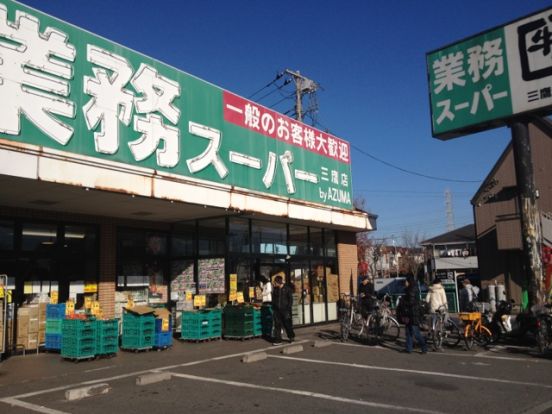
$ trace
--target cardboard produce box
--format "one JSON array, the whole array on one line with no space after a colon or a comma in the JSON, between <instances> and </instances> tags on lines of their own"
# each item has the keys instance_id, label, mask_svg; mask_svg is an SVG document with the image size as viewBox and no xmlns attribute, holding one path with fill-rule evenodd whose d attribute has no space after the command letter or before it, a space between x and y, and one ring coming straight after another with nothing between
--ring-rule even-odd
<instances>
[{"instance_id":1,"label":"cardboard produce box","mask_svg":"<svg viewBox=\"0 0 552 414\"><path fill-rule=\"evenodd\" d=\"M27 315L20 315L19 317L18 315L17 328L17 336L20 337L26 337L28 333L29 329L29 316Z\"/></svg>"},{"instance_id":2,"label":"cardboard produce box","mask_svg":"<svg viewBox=\"0 0 552 414\"><path fill-rule=\"evenodd\" d=\"M29 321L28 328L28 332L31 333L38 333L39 331L39 319L37 318L30 318Z\"/></svg>"}]
</instances>

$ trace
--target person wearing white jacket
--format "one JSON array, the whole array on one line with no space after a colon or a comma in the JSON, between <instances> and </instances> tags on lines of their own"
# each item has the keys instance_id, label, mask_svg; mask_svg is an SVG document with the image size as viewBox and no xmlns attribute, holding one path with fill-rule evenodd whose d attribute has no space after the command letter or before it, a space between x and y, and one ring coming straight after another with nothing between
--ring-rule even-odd
<instances>
[{"instance_id":1,"label":"person wearing white jacket","mask_svg":"<svg viewBox=\"0 0 552 414\"><path fill-rule=\"evenodd\" d=\"M429 287L429 291L426 297L426 302L429 303L430 311L431 313L435 313L442 305L448 310L448 304L446 294L444 289L439 279L434 279L431 286Z\"/></svg>"}]
</instances>

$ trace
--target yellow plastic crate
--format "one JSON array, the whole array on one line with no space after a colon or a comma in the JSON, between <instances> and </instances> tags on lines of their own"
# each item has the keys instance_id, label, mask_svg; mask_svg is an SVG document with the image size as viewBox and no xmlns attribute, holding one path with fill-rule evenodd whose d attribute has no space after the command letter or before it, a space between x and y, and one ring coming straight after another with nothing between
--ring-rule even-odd
<instances>
[{"instance_id":1,"label":"yellow plastic crate","mask_svg":"<svg viewBox=\"0 0 552 414\"><path fill-rule=\"evenodd\" d=\"M481 313L479 312L462 312L458 314L459 319L463 320L464 321L473 321L481 319Z\"/></svg>"}]
</instances>

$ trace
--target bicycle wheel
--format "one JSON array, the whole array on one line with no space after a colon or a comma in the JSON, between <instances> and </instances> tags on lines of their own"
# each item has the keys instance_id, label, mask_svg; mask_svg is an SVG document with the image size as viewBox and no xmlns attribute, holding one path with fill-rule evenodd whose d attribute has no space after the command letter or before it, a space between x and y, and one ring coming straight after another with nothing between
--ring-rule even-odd
<instances>
[{"instance_id":1,"label":"bicycle wheel","mask_svg":"<svg viewBox=\"0 0 552 414\"><path fill-rule=\"evenodd\" d=\"M387 342L396 342L400 334L400 326L397 320L390 316L386 316L383 326L382 339Z\"/></svg>"},{"instance_id":2,"label":"bicycle wheel","mask_svg":"<svg viewBox=\"0 0 552 414\"><path fill-rule=\"evenodd\" d=\"M460 330L457 324L453 320L449 318L445 323L444 327L444 331L443 344L448 347L454 347L458 345L461 339L461 335Z\"/></svg>"},{"instance_id":3,"label":"bicycle wheel","mask_svg":"<svg viewBox=\"0 0 552 414\"><path fill-rule=\"evenodd\" d=\"M342 316L340 324L340 333L341 341L346 342L348 339L350 333L351 327L351 320L350 311L345 313Z\"/></svg>"},{"instance_id":4,"label":"bicycle wheel","mask_svg":"<svg viewBox=\"0 0 552 414\"><path fill-rule=\"evenodd\" d=\"M484 325L480 324L474 331L474 339L476 343L480 346L484 347L488 346L491 342L492 334L490 330L486 327Z\"/></svg>"},{"instance_id":5,"label":"bicycle wheel","mask_svg":"<svg viewBox=\"0 0 552 414\"><path fill-rule=\"evenodd\" d=\"M435 324L431 332L432 344L433 349L436 351L440 350L442 348L444 333L444 327L440 318L435 319Z\"/></svg>"},{"instance_id":6,"label":"bicycle wheel","mask_svg":"<svg viewBox=\"0 0 552 414\"><path fill-rule=\"evenodd\" d=\"M464 333L464 340L466 347L468 350L472 349L472 348L474 344L474 336L473 327L470 323L465 326Z\"/></svg>"},{"instance_id":7,"label":"bicycle wheel","mask_svg":"<svg viewBox=\"0 0 552 414\"><path fill-rule=\"evenodd\" d=\"M540 354L544 354L547 350L548 346L548 329L546 320L543 318L539 318L538 328L536 335L536 339L538 350Z\"/></svg>"}]
</instances>

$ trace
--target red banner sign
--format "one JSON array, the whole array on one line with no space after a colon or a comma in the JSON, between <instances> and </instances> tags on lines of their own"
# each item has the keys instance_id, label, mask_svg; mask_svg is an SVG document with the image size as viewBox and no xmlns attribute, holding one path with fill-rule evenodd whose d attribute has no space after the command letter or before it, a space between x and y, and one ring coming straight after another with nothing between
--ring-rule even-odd
<instances>
[{"instance_id":1,"label":"red banner sign","mask_svg":"<svg viewBox=\"0 0 552 414\"><path fill-rule=\"evenodd\" d=\"M300 147L304 149L350 165L350 148L349 143L332 135L323 132L250 101L224 90L224 119L229 122L272 138Z\"/></svg>"}]
</instances>

